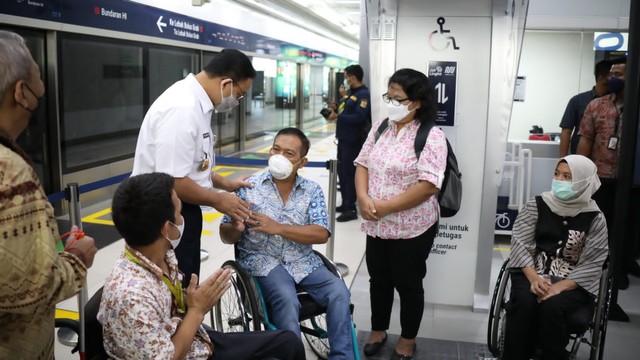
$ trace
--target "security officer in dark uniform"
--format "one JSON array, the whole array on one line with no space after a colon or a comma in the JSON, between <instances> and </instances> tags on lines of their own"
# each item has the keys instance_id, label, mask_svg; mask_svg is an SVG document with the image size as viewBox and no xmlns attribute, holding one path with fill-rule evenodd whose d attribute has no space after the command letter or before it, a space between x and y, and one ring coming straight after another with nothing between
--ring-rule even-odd
<instances>
[{"instance_id":1,"label":"security officer in dark uniform","mask_svg":"<svg viewBox=\"0 0 640 360\"><path fill-rule=\"evenodd\" d=\"M362 82L364 74L362 67L358 65L349 65L344 71L345 83L349 89L344 104L344 109L337 114L336 137L338 141L338 159L339 163L338 172L342 201L342 205L335 210L342 213L335 221L344 222L357 219L355 183L355 167L353 163L359 153L371 127L371 118L370 95L368 88Z\"/></svg>"}]
</instances>

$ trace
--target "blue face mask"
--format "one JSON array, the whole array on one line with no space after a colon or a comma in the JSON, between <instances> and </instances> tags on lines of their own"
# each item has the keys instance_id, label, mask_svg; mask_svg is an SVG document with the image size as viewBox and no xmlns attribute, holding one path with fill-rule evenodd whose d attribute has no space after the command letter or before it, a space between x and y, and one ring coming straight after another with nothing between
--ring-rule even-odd
<instances>
[{"instance_id":1,"label":"blue face mask","mask_svg":"<svg viewBox=\"0 0 640 360\"><path fill-rule=\"evenodd\" d=\"M575 196L578 193L572 189L574 183L570 181L560 181L553 178L551 187L553 196L560 200L567 200Z\"/></svg>"},{"instance_id":2,"label":"blue face mask","mask_svg":"<svg viewBox=\"0 0 640 360\"><path fill-rule=\"evenodd\" d=\"M613 76L610 76L608 80L608 89L610 93L619 93L623 91L624 91L625 81L617 77Z\"/></svg>"}]
</instances>

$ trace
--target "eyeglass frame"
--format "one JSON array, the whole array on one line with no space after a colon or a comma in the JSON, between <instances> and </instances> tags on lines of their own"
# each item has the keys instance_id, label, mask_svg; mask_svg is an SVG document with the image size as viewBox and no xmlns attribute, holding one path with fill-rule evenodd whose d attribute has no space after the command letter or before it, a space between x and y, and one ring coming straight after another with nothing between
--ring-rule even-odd
<instances>
[{"instance_id":1,"label":"eyeglass frame","mask_svg":"<svg viewBox=\"0 0 640 360\"><path fill-rule=\"evenodd\" d=\"M402 102L410 100L410 98L398 99L392 98L387 94L389 93L384 93L382 96L383 101L386 103L390 103L394 105L395 106L400 106Z\"/></svg>"},{"instance_id":2,"label":"eyeglass frame","mask_svg":"<svg viewBox=\"0 0 640 360\"><path fill-rule=\"evenodd\" d=\"M238 97L235 99L240 100L246 97L246 92L239 86L238 82L237 82L233 79L231 79L233 83L237 86L238 90L239 88L242 94Z\"/></svg>"}]
</instances>

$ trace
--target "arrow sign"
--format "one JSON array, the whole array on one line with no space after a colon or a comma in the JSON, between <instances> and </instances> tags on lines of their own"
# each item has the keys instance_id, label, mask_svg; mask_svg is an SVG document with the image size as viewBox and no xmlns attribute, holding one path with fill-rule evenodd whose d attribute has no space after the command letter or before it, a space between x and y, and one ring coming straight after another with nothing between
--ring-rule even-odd
<instances>
[{"instance_id":1,"label":"arrow sign","mask_svg":"<svg viewBox=\"0 0 640 360\"><path fill-rule=\"evenodd\" d=\"M160 16L157 22L157 25L160 32L163 33L163 31L162 27L166 27L167 25L167 24L162 22L163 16Z\"/></svg>"}]
</instances>

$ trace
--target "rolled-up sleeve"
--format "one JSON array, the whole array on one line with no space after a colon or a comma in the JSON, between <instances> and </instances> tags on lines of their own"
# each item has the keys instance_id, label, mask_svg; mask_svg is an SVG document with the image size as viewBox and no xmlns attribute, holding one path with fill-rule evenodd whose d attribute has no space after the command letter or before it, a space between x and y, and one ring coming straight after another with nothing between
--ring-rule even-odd
<instances>
[{"instance_id":1,"label":"rolled-up sleeve","mask_svg":"<svg viewBox=\"0 0 640 360\"><path fill-rule=\"evenodd\" d=\"M448 151L446 137L440 128L433 127L429 133L426 143L421 153L418 163L418 178L421 180L427 181L433 184L439 189L441 189L446 168Z\"/></svg>"}]
</instances>

